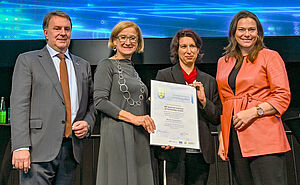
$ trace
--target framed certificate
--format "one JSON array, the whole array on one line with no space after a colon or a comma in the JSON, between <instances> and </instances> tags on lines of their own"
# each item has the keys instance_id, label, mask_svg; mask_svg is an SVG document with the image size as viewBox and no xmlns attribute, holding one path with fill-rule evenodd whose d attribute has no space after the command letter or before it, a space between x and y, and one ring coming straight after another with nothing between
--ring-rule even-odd
<instances>
[{"instance_id":1,"label":"framed certificate","mask_svg":"<svg viewBox=\"0 0 300 185\"><path fill-rule=\"evenodd\" d=\"M177 147L199 149L198 114L197 107L197 103L196 88L186 85L151 80L151 117L154 121L156 126L156 131L150 135L150 145L168 145Z\"/></svg>"}]
</instances>

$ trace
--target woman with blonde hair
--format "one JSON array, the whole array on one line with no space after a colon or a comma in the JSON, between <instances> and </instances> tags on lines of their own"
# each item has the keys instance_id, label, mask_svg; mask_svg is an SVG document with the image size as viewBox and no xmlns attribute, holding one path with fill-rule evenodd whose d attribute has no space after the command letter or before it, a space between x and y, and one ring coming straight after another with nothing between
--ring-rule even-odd
<instances>
[{"instance_id":1,"label":"woman with blonde hair","mask_svg":"<svg viewBox=\"0 0 300 185\"><path fill-rule=\"evenodd\" d=\"M135 69L132 60L132 55L136 52L142 52L144 47L142 34L140 28L134 23L130 21L122 21L113 27L108 46L115 51L115 55L107 59L100 61L97 67L94 78L94 102L96 110L101 113L100 144L97 178L97 185L154 185L150 153L149 138L149 133L154 132L155 126L154 122L147 114L147 107L148 91Z\"/></svg>"}]
</instances>

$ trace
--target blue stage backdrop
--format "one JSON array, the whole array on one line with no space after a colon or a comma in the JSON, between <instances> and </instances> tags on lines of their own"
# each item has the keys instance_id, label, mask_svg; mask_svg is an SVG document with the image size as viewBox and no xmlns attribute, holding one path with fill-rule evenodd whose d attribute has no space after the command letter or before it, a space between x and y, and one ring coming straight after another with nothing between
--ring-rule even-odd
<instances>
[{"instance_id":1,"label":"blue stage backdrop","mask_svg":"<svg viewBox=\"0 0 300 185\"><path fill-rule=\"evenodd\" d=\"M299 36L300 22L300 0L283 0L279 1L269 0L224 0L220 1L212 0L185 1L173 0L102 0L16 0L0 0L0 40L22 40L43 39L42 20L46 13L53 10L62 10L68 13L71 17L73 21L73 39L91 39L108 38L113 27L118 21L129 20L136 22L141 28L145 38L167 38L172 37L180 28L191 28L195 30L203 37L222 37L227 36L228 28L232 18L239 10L248 10L257 14L263 25L266 36Z\"/></svg>"}]
</instances>

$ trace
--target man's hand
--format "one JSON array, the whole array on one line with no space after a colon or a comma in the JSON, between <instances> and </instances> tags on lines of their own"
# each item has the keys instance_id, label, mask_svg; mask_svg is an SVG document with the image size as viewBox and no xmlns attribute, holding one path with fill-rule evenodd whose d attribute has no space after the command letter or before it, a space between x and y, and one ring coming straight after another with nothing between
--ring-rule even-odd
<instances>
[{"instance_id":1,"label":"man's hand","mask_svg":"<svg viewBox=\"0 0 300 185\"><path fill-rule=\"evenodd\" d=\"M15 151L13 152L12 161L12 165L16 167L18 169L23 170L26 174L30 168L31 161L30 160L30 151L28 150L18 150L20 151Z\"/></svg>"},{"instance_id":2,"label":"man's hand","mask_svg":"<svg viewBox=\"0 0 300 185\"><path fill-rule=\"evenodd\" d=\"M85 121L79 121L75 122L72 126L72 130L74 131L75 136L79 138L80 139L84 138L88 133L89 131L89 124Z\"/></svg>"}]
</instances>

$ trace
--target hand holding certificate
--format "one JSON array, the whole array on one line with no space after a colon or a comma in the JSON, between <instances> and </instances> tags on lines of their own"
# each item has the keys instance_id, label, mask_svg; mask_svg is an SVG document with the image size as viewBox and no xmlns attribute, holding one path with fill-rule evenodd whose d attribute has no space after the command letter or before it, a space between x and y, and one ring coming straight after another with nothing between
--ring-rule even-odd
<instances>
[{"instance_id":1,"label":"hand holding certificate","mask_svg":"<svg viewBox=\"0 0 300 185\"><path fill-rule=\"evenodd\" d=\"M156 132L150 135L150 145L168 145L178 147L199 149L198 117L197 114L197 103L196 88L186 85L151 80L151 116L154 121L156 125Z\"/></svg>"}]
</instances>

